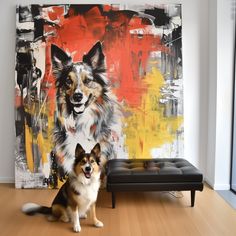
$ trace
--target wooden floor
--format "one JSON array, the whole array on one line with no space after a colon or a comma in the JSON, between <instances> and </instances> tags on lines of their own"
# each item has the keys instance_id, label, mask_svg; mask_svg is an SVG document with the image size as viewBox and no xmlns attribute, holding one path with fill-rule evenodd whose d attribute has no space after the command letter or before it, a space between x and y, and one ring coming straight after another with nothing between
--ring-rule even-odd
<instances>
[{"instance_id":1,"label":"wooden floor","mask_svg":"<svg viewBox=\"0 0 236 236\"><path fill-rule=\"evenodd\" d=\"M203 192L197 192L195 205L194 209L190 207L190 192L183 192L183 198L177 198L166 192L129 192L117 193L117 205L115 209L111 209L111 195L104 190L100 191L97 205L97 216L104 224L104 228L96 228L91 225L89 219L81 220L82 231L78 235L85 236L154 236L171 235L190 236L198 235L211 236L236 236L236 211L227 204L216 192L205 186ZM54 222L48 222L44 215L28 216L24 215L20 210L22 205L26 202L34 202L42 204L49 205L57 191L55 190L15 190L13 185L5 184L0 184L0 236L36 236L61 235L65 236L70 235L75 235L72 230L70 223Z\"/></svg>"}]
</instances>

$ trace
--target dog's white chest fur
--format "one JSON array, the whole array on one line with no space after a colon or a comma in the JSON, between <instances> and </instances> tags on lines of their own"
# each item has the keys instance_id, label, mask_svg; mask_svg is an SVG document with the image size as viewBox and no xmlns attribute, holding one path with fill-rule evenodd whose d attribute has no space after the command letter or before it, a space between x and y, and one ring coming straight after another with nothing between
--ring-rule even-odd
<instances>
[{"instance_id":1,"label":"dog's white chest fur","mask_svg":"<svg viewBox=\"0 0 236 236\"><path fill-rule=\"evenodd\" d=\"M91 123L92 118L90 114L87 112L85 112L85 115L81 116L80 120L73 120L72 116L65 118L66 129L67 129L66 135L66 139L63 145L66 144L64 149L63 154L65 157L64 164L63 162L64 169L68 172L72 171L72 167L74 162L74 154L77 143L80 143L86 152L90 152L91 150L97 142L92 136L90 130L91 125L92 127L92 121ZM72 132L67 130L73 129L74 129L74 132ZM60 150L60 145L55 147ZM81 127L76 127L79 123Z\"/></svg>"},{"instance_id":2,"label":"dog's white chest fur","mask_svg":"<svg viewBox=\"0 0 236 236\"><path fill-rule=\"evenodd\" d=\"M96 202L97 198L98 192L100 185L99 175L95 176L94 176L90 179L85 178L83 174L81 174L78 178L79 180L72 183L73 186L77 193L78 192L79 193L77 197L78 207L79 214L83 214L87 212L87 211L94 202Z\"/></svg>"}]
</instances>

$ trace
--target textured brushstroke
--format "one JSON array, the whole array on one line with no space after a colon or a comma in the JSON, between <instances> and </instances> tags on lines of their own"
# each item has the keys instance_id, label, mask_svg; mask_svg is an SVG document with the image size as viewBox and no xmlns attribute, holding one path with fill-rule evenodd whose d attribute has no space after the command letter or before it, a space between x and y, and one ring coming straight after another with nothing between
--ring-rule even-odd
<instances>
[{"instance_id":1,"label":"textured brushstroke","mask_svg":"<svg viewBox=\"0 0 236 236\"><path fill-rule=\"evenodd\" d=\"M153 67L152 71L145 76L144 81L148 88L147 93L142 95L141 101L142 101L140 106L135 108L127 108L127 122L125 132L127 137L126 141L128 152L131 158L143 158L164 157L152 152L153 148L159 148L163 145L167 143L173 143L177 137L177 133L182 131L181 127L183 120L182 116L177 117L167 117L163 116L164 111L164 107L160 106L159 101L161 94L160 92L161 88L164 84L164 79L159 70ZM173 154L175 155L171 157L177 157L177 154Z\"/></svg>"}]
</instances>

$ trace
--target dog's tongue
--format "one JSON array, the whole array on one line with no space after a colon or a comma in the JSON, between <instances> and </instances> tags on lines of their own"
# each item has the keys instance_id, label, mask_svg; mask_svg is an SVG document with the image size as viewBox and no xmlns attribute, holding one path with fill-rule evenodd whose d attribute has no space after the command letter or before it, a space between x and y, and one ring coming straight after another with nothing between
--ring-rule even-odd
<instances>
[{"instance_id":1,"label":"dog's tongue","mask_svg":"<svg viewBox=\"0 0 236 236\"><path fill-rule=\"evenodd\" d=\"M86 178L90 178L91 177L91 173L90 172L86 172L84 173Z\"/></svg>"}]
</instances>

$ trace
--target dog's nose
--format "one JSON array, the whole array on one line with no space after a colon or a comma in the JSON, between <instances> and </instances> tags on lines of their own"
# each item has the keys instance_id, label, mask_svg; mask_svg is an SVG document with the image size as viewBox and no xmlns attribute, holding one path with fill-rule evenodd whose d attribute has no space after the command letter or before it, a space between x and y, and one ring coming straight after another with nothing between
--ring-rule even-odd
<instances>
[{"instance_id":1,"label":"dog's nose","mask_svg":"<svg viewBox=\"0 0 236 236\"><path fill-rule=\"evenodd\" d=\"M86 166L85 169L86 172L90 172L91 171L91 167L90 166Z\"/></svg>"},{"instance_id":2,"label":"dog's nose","mask_svg":"<svg viewBox=\"0 0 236 236\"><path fill-rule=\"evenodd\" d=\"M81 93L75 93L73 96L74 101L79 102L82 100L83 96L83 94Z\"/></svg>"}]
</instances>

